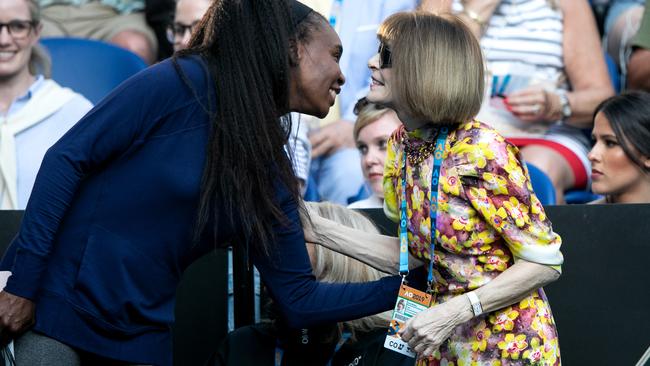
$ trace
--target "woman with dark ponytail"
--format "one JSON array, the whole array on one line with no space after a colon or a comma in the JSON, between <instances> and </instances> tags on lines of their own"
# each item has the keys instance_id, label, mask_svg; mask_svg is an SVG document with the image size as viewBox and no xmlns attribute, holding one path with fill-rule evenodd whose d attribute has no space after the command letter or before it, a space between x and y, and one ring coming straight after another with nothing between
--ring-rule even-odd
<instances>
[{"instance_id":1,"label":"woman with dark ponytail","mask_svg":"<svg viewBox=\"0 0 650 366\"><path fill-rule=\"evenodd\" d=\"M294 0L216 0L192 37L189 49L138 74L116 89L48 151L41 167L20 230L1 266L13 273L0 297L0 330L4 339L15 336L16 363L22 365L171 364L171 334L175 289L183 270L195 259L217 246L245 245L289 327L304 327L364 317L390 308L400 280L395 276L364 284L321 284L313 277L299 218L300 193L284 148L291 121L280 117L292 111L324 117L344 82L338 63L342 50L339 38L324 18Z\"/></svg>"}]
</instances>

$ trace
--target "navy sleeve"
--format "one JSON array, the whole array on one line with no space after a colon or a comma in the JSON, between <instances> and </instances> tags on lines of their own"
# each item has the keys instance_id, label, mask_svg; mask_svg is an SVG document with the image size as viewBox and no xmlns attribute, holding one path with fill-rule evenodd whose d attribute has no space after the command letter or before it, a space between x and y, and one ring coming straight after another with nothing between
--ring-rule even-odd
<instances>
[{"instance_id":1,"label":"navy sleeve","mask_svg":"<svg viewBox=\"0 0 650 366\"><path fill-rule=\"evenodd\" d=\"M275 241L270 248L272 252L268 256L252 251L253 261L260 273L274 300L278 305L288 325L293 328L305 328L320 324L345 321L360 318L388 310L393 307L401 280L399 276L386 277L374 282L362 283L318 283L312 273L312 268L307 252L297 206L286 190L279 189L278 194L284 212L290 223L275 223Z\"/></svg>"},{"instance_id":2,"label":"navy sleeve","mask_svg":"<svg viewBox=\"0 0 650 366\"><path fill-rule=\"evenodd\" d=\"M153 129L159 115L164 108L160 106L159 93L154 93L152 89L165 88L165 79L173 77L175 72L169 63L164 66L155 66L136 75L122 84L84 117L55 144L49 149L44 157L29 200L18 236L11 245L16 247L11 269L12 273L4 290L10 293L33 300L38 292L41 278L45 270L54 239L60 223L71 203L84 177L99 169L105 164L126 152L149 130Z\"/></svg>"}]
</instances>

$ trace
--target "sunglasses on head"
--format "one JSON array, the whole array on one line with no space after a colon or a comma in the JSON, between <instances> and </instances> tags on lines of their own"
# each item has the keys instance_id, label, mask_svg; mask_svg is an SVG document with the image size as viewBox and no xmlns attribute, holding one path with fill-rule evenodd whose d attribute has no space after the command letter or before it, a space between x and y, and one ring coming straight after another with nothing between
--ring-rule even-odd
<instances>
[{"instance_id":1,"label":"sunglasses on head","mask_svg":"<svg viewBox=\"0 0 650 366\"><path fill-rule=\"evenodd\" d=\"M384 43L380 43L378 51L379 55L379 67L382 69L387 68L391 68L392 66L392 56L390 48L385 44Z\"/></svg>"}]
</instances>

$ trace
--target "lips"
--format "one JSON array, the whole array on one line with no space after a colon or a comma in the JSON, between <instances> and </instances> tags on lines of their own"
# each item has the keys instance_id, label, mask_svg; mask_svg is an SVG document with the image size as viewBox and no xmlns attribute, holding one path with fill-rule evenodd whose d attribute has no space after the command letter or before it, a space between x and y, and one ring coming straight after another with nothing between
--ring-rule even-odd
<instances>
[{"instance_id":1,"label":"lips","mask_svg":"<svg viewBox=\"0 0 650 366\"><path fill-rule=\"evenodd\" d=\"M0 51L0 61L5 61L9 60L16 55L17 52L15 51Z\"/></svg>"},{"instance_id":2,"label":"lips","mask_svg":"<svg viewBox=\"0 0 650 366\"><path fill-rule=\"evenodd\" d=\"M596 169L592 169L591 177L593 181L594 180L600 178L604 175L602 172Z\"/></svg>"}]
</instances>

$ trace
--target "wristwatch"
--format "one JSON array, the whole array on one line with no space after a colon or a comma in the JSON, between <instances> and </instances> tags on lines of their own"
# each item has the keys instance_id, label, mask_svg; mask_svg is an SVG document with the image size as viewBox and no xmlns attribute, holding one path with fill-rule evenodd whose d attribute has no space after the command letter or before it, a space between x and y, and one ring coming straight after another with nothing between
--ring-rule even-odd
<instances>
[{"instance_id":1,"label":"wristwatch","mask_svg":"<svg viewBox=\"0 0 650 366\"><path fill-rule=\"evenodd\" d=\"M571 116L572 112L566 90L561 89L557 89L556 92L560 100L561 110L562 116L562 120L566 120L567 119Z\"/></svg>"}]
</instances>

